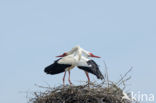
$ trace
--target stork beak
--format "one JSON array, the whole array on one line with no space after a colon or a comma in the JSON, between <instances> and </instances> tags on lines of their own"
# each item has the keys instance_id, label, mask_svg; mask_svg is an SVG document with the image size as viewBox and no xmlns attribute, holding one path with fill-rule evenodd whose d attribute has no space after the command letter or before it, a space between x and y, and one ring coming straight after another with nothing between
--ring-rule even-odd
<instances>
[{"instance_id":1,"label":"stork beak","mask_svg":"<svg viewBox=\"0 0 156 103\"><path fill-rule=\"evenodd\" d=\"M62 55L58 55L60 56L55 56L58 57L65 57Z\"/></svg>"},{"instance_id":2,"label":"stork beak","mask_svg":"<svg viewBox=\"0 0 156 103\"><path fill-rule=\"evenodd\" d=\"M63 57L67 55L67 53L64 53L61 55L55 57Z\"/></svg>"},{"instance_id":3,"label":"stork beak","mask_svg":"<svg viewBox=\"0 0 156 103\"><path fill-rule=\"evenodd\" d=\"M90 57L101 58L101 57L93 55L92 53L88 53L90 54Z\"/></svg>"}]
</instances>

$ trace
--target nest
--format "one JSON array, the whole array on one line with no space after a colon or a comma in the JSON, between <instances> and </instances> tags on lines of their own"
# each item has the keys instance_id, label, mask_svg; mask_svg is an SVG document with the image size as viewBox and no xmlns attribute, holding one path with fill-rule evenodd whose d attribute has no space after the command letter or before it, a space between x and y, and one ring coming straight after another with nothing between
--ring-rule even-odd
<instances>
[{"instance_id":1,"label":"nest","mask_svg":"<svg viewBox=\"0 0 156 103\"><path fill-rule=\"evenodd\" d=\"M89 83L91 84L86 83L82 85L76 86L69 86L71 85L61 86L63 85L56 87L48 87L38 86L42 88L46 88L47 89L43 92L38 92L40 93L34 92L34 97L30 99L29 103L132 103L130 96L126 95L130 98L128 99L123 98L124 96L123 91L125 88L125 81L129 80L130 78L131 77L126 78L127 74L131 71L129 70L125 75L121 77L121 79L117 82L115 82L115 83L108 80L108 75L105 75L105 81L102 81L102 83ZM123 88L121 90L121 86L122 84Z\"/></svg>"},{"instance_id":2,"label":"nest","mask_svg":"<svg viewBox=\"0 0 156 103\"><path fill-rule=\"evenodd\" d=\"M64 86L59 86L55 88L48 88L45 92L39 93L34 92L35 96L32 100L31 98L31 101L33 103L132 103L132 102L128 100L124 100L123 97L123 90L118 87L114 84L109 84L109 87L106 87L102 84L104 83L98 84L93 83L89 84L88 86L88 84L77 86L68 86L70 85Z\"/></svg>"}]
</instances>

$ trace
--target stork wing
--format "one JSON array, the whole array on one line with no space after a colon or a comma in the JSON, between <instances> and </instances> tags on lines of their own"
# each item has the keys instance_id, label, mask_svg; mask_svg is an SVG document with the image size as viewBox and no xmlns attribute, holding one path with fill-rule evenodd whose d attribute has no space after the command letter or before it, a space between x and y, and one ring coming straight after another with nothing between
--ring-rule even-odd
<instances>
[{"instance_id":1,"label":"stork wing","mask_svg":"<svg viewBox=\"0 0 156 103\"><path fill-rule=\"evenodd\" d=\"M93 74L97 76L98 79L104 79L104 77L100 71L98 65L94 62L96 61L90 60L85 62L88 64L86 65L87 64L83 65L81 67L81 65L77 67L83 70ZM84 62L82 63L84 64Z\"/></svg>"},{"instance_id":2,"label":"stork wing","mask_svg":"<svg viewBox=\"0 0 156 103\"><path fill-rule=\"evenodd\" d=\"M64 72L66 68L72 66L68 64L58 64L58 62L61 58L57 60L52 64L48 66L44 69L44 73L45 72L48 74L53 74L51 75L56 74Z\"/></svg>"}]
</instances>

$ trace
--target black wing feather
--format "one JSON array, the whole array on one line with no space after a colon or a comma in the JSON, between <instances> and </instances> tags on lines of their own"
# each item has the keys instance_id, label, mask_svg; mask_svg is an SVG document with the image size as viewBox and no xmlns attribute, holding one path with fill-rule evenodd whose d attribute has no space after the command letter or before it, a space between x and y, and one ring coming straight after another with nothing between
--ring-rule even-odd
<instances>
[{"instance_id":1,"label":"black wing feather","mask_svg":"<svg viewBox=\"0 0 156 103\"><path fill-rule=\"evenodd\" d=\"M57 60L52 64L48 66L44 69L44 73L45 72L48 74L53 74L51 75L61 73L65 71L66 68L71 66L72 65L64 64L59 64L57 63L61 58Z\"/></svg>"},{"instance_id":2,"label":"black wing feather","mask_svg":"<svg viewBox=\"0 0 156 103\"><path fill-rule=\"evenodd\" d=\"M104 77L100 71L98 65L94 62L96 61L91 60L87 61L87 64L92 66L91 67L79 66L77 67L83 70L93 74L97 76L98 79L104 79Z\"/></svg>"}]
</instances>

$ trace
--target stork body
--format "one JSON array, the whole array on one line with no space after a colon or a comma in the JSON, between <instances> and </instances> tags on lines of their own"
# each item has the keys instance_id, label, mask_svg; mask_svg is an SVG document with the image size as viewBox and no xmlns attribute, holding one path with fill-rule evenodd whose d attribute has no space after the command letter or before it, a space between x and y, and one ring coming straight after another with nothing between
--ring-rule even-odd
<instances>
[{"instance_id":1,"label":"stork body","mask_svg":"<svg viewBox=\"0 0 156 103\"><path fill-rule=\"evenodd\" d=\"M83 56L81 57L81 60L78 62L78 65L77 65L79 69L81 69L88 73L88 72L97 76L96 76L98 79L101 79L101 80L105 78L103 76L102 73L100 71L98 66L94 60L91 59L89 59ZM87 75L87 74L86 75ZM87 76L88 77L88 76Z\"/></svg>"},{"instance_id":2,"label":"stork body","mask_svg":"<svg viewBox=\"0 0 156 103\"><path fill-rule=\"evenodd\" d=\"M83 49L78 46L74 47L71 51L67 52L62 55L56 57L61 57L61 58L57 60L52 64L46 67L44 71L48 74L52 74L52 75L64 72L63 81L63 86L64 84L66 72L67 70L69 74L69 76L68 80L70 84L72 84L70 80L70 70L72 69L76 66L80 69L84 70L87 77L88 78L88 82L90 82L90 78L89 77L88 72L93 74L96 75L98 79L102 79L104 78L99 69L97 64L92 60L87 57L91 56L89 57L94 57L98 58L100 57L96 56L89 52Z\"/></svg>"},{"instance_id":3,"label":"stork body","mask_svg":"<svg viewBox=\"0 0 156 103\"><path fill-rule=\"evenodd\" d=\"M63 81L63 86L64 84L66 72L67 70L69 74L69 76L68 80L70 84L72 84L70 80L70 70L74 68L76 65L77 67L77 64L79 61L81 57L81 55L76 55L72 54L61 58L57 60L52 64L47 67L46 67L44 71L48 74L53 74L51 75L60 73L64 72ZM80 51L77 51L77 53L80 53Z\"/></svg>"}]
</instances>

